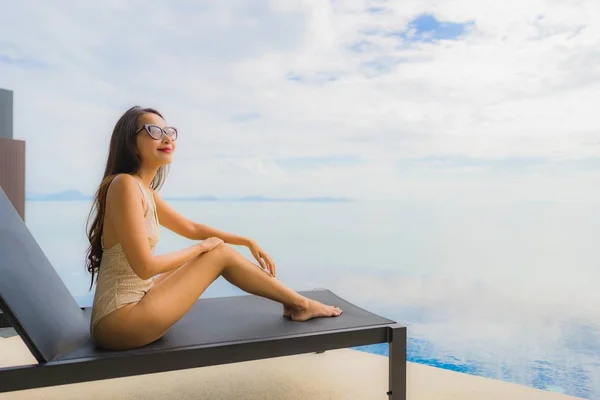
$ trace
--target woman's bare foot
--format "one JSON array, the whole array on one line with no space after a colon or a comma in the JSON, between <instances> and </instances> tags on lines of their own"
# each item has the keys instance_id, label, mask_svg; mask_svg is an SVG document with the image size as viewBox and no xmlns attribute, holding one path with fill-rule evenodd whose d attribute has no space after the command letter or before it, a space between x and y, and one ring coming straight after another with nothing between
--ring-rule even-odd
<instances>
[{"instance_id":1,"label":"woman's bare foot","mask_svg":"<svg viewBox=\"0 0 600 400\"><path fill-rule=\"evenodd\" d=\"M288 318L292 318L291 317L293 311L292 307L288 306L289 305L285 305L283 306L284 310L283 315Z\"/></svg>"},{"instance_id":2,"label":"woman's bare foot","mask_svg":"<svg viewBox=\"0 0 600 400\"><path fill-rule=\"evenodd\" d=\"M342 314L342 310L337 307L325 305L317 301L307 299L308 301L305 306L294 309L290 307L284 306L284 315L295 321L300 322L306 321L313 318L326 317L336 317Z\"/></svg>"}]
</instances>

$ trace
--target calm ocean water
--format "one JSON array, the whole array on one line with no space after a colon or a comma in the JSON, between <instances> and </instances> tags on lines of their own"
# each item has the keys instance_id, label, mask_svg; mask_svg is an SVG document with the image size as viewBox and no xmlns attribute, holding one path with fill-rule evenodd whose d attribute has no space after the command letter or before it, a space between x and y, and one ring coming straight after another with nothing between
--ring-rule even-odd
<instances>
[{"instance_id":1,"label":"calm ocean water","mask_svg":"<svg viewBox=\"0 0 600 400\"><path fill-rule=\"evenodd\" d=\"M594 205L544 205L444 206L385 203L265 203L172 201L171 205L189 218L226 230L255 238L277 263L279 279L296 290L325 287L358 305L409 326L409 360L421 363L591 399L600 397L600 301L600 261L597 244L600 233L600 213ZM82 305L90 305L94 294L88 290L90 279L84 268L85 224L90 202L30 202L26 204L26 223L70 290ZM178 237L163 227L157 253L164 253L189 245L191 241ZM220 279L205 292L206 297L239 295L244 293ZM366 347L361 350L386 354L387 345ZM251 258L246 249L240 248L243 254Z\"/></svg>"}]
</instances>

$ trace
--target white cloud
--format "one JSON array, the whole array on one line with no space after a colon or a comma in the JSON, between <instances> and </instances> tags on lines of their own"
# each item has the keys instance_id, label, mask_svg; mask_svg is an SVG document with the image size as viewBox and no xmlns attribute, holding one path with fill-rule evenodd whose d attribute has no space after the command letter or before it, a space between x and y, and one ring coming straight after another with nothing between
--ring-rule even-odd
<instances>
[{"instance_id":1,"label":"white cloud","mask_svg":"<svg viewBox=\"0 0 600 400\"><path fill-rule=\"evenodd\" d=\"M468 0L391 2L249 1L198 4L184 0L147 3L118 1L75 5L64 0L44 6L32 1L15 2L4 8L0 33L0 87L15 90L15 134L28 142L27 189L40 192L74 188L92 193L103 169L111 129L122 112L132 104L157 107L181 130L180 143L165 192L179 194L347 195L352 197L411 199L600 201L597 170L581 168L576 163L559 164L562 160L600 157L600 122L595 109L600 99L600 28L595 24L600 8L596 1L521 1L497 2ZM412 19L427 12L441 20L475 24L463 38L435 43L403 43L399 36L385 34L405 30ZM470 167L401 162L398 169L398 159L448 156L493 160L518 157L546 160L536 167L500 169L487 166ZM360 163L291 170L277 164L276 158L356 156ZM240 114L256 116L245 121L231 118ZM380 12L367 13L367 7L381 7Z\"/></svg>"}]
</instances>

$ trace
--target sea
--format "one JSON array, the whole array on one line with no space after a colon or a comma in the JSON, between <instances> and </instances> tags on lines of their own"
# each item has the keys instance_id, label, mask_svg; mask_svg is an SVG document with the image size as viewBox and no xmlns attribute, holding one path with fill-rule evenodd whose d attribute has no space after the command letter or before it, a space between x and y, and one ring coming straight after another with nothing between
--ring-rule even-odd
<instances>
[{"instance_id":1,"label":"sea","mask_svg":"<svg viewBox=\"0 0 600 400\"><path fill-rule=\"evenodd\" d=\"M413 362L589 399L600 399L600 260L598 243L600 236L600 208L593 204L528 203L520 204L459 204L361 201L336 202L201 201L169 201L174 209L194 221L255 239L276 262L278 278L296 291L325 287L352 303L408 326L408 359ZM73 295L82 306L91 306L90 276L85 269L86 221L92 201L26 201L26 224ZM191 241L163 228L156 254L168 253L190 245ZM203 297L235 296L246 294L220 277L208 288ZM388 346L384 344L356 349L387 356ZM252 260L251 254L242 246L239 251Z\"/></svg>"}]
</instances>

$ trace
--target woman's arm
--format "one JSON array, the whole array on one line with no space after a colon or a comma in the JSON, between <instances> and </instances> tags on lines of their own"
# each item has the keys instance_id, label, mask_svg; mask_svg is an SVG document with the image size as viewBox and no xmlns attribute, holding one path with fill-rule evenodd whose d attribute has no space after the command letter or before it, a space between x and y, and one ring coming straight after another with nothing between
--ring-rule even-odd
<instances>
[{"instance_id":1,"label":"woman's arm","mask_svg":"<svg viewBox=\"0 0 600 400\"><path fill-rule=\"evenodd\" d=\"M203 252L202 243L197 243L181 250L167 254L155 256L152 252L148 242L139 187L131 176L126 174L121 174L113 179L107 192L107 210L118 240L133 271L142 279L148 279L156 275L176 269L189 260Z\"/></svg>"},{"instance_id":2,"label":"woman's arm","mask_svg":"<svg viewBox=\"0 0 600 400\"><path fill-rule=\"evenodd\" d=\"M194 240L204 240L211 237L216 237L221 239L226 243L234 245L239 245L248 247L252 244L252 240L245 237L222 231L212 227L192 221L181 215L166 203L157 193L153 192L154 197L157 208L158 217L161 225L183 237Z\"/></svg>"},{"instance_id":3,"label":"woman's arm","mask_svg":"<svg viewBox=\"0 0 600 400\"><path fill-rule=\"evenodd\" d=\"M172 231L186 238L196 240L203 240L212 237L216 237L229 244L246 246L262 268L268 270L272 276L275 276L276 270L275 264L271 258L254 240L244 237L222 231L212 227L189 220L177 212L163 201L158 194L153 193L157 207L158 218L161 224Z\"/></svg>"}]
</instances>

